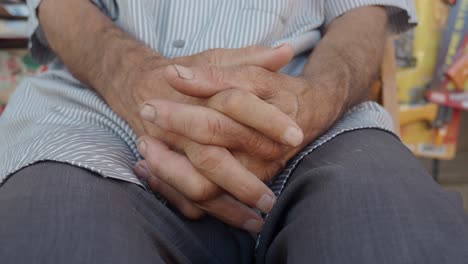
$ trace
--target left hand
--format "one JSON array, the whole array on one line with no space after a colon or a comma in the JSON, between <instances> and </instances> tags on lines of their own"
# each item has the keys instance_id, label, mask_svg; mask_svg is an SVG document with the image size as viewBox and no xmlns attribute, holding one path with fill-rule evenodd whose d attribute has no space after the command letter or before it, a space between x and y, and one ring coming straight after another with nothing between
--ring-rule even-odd
<instances>
[{"instance_id":1,"label":"left hand","mask_svg":"<svg viewBox=\"0 0 468 264\"><path fill-rule=\"evenodd\" d=\"M345 95L337 94L333 88L323 86L323 81L310 79L305 76L295 77L273 72L256 67L242 66L226 67L214 66L210 68L190 68L195 78L189 80L180 78L176 73L167 72L166 77L170 85L180 92L190 96L215 98L207 106L235 120L245 122L250 113L256 111L256 100L264 100L288 115L298 124L304 133L305 139L301 145L295 148L284 147L268 156L258 155L253 151L230 150L234 157L248 170L264 182L268 181L282 169L288 160L307 144L329 128L341 113L342 107L338 102ZM162 194L175 206L182 211L194 211L193 208L199 208L233 225L241 227L245 223L235 223L235 209L230 204L230 196L222 191L226 187L222 184L236 185L236 179L228 176L237 174L229 169L228 163L220 153L200 153L197 146L158 141L153 138L146 138L147 146L145 161L139 162L136 171L137 175L149 174L148 182L154 190ZM202 127L192 120L204 120L211 113L208 108L170 102L163 100L151 100L145 103L153 105L158 112L158 118L148 121L165 130L197 141L190 132L196 130L200 134L206 133L210 135L217 132L216 130L199 131ZM205 200L189 200L187 193L192 183L189 179L194 174L210 175L209 180L217 179L215 183L222 183L218 189L206 188ZM255 122L266 122L252 119L247 121L252 123L248 125L253 127ZM222 96L225 90L230 90L228 98ZM186 157L170 148L186 153ZM215 135L220 139L224 135ZM218 203L211 203L216 198ZM245 104L246 100L253 103ZM238 187L242 192L242 186Z\"/></svg>"}]
</instances>

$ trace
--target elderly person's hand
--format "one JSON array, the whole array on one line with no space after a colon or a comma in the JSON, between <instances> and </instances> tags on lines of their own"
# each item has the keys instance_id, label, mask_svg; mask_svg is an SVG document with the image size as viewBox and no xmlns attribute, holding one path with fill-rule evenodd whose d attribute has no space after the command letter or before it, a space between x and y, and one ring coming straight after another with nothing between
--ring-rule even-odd
<instances>
[{"instance_id":1,"label":"elderly person's hand","mask_svg":"<svg viewBox=\"0 0 468 264\"><path fill-rule=\"evenodd\" d=\"M145 161L140 162L136 170L138 175L144 175L153 189L159 192L188 217L193 217L190 213L200 209L232 225L252 231L259 231L262 224L256 219L246 220L238 206L232 205L235 200L232 196L244 202L251 200L244 197L257 197L251 185L253 175L264 182L268 181L282 169L287 161L309 142L328 129L341 113L342 109L330 103L343 96L322 85L311 78L290 76L251 66L212 66L207 68L199 67L181 68L188 78L179 74L169 66L165 75L172 87L187 95L210 98L207 104L209 108L171 102L164 100L149 100L145 105L152 107L155 115L149 116L142 112L145 119L168 132L192 139L192 142L183 141L173 142L146 137L141 138L146 142ZM284 145L277 148L270 148L268 153L259 153L256 149L248 150L232 148L225 141L209 142L212 146L202 145L208 142L201 142L195 134L204 134L212 138L228 138L233 134L229 130L213 129L200 124L209 119L213 123L220 123L217 118L221 113L276 140L273 128L277 121L266 115L268 107L279 109L299 124L305 136L305 140L294 147ZM245 203L266 212L263 202L271 209L271 196L258 200L257 204ZM193 196L194 192L202 195ZM268 102L267 106L261 102Z\"/></svg>"},{"instance_id":2,"label":"elderly person's hand","mask_svg":"<svg viewBox=\"0 0 468 264\"><path fill-rule=\"evenodd\" d=\"M112 101L111 107L129 123L139 136L149 134L158 138L171 136L156 127L144 122L138 115L139 106L148 100L157 98L173 102L204 106L223 103L235 90L227 91L221 95L214 96L214 98L185 95L170 87L163 75L170 71L180 77L188 74L183 70L190 66L199 67L208 71L214 67L230 67L234 66L256 68L275 72L288 63L293 55L292 49L285 47L274 48L255 46L239 49L214 49L190 56L167 59L162 57L148 58L148 62L129 74L124 81L119 81L118 86L126 86L130 90L131 96L124 97L118 94L113 95L116 99ZM230 148L239 148L250 152L253 148L257 153L268 154L273 149L279 149L282 144L296 146L302 142L302 133L297 125L285 114L259 99L256 104L261 111L254 116L258 117L269 118L272 123L266 131L242 122L234 122L231 118L218 114L216 119L201 120L197 119L192 121L198 125L198 129L189 132L198 143L216 145L220 144ZM198 133L206 128L212 131L220 128L220 133ZM114 103L117 101L127 101L120 103Z\"/></svg>"},{"instance_id":3,"label":"elderly person's hand","mask_svg":"<svg viewBox=\"0 0 468 264\"><path fill-rule=\"evenodd\" d=\"M182 146L194 157L209 157L215 152L226 158L223 164L229 167L229 174L239 175L228 181L221 177L216 184L224 184L224 189L229 191L235 198L227 195L216 200L212 200L212 191L216 185L206 180L206 176L181 179L170 177L175 181L184 181L189 187L184 190L190 199L200 201L211 200L204 205L212 207L228 204L232 214L238 216L230 223L237 226L241 225L252 231L258 231L262 218L253 210L249 206L266 213L273 207L274 196L270 189L258 178L241 165L227 149L217 146L222 146L259 156L268 156L272 152L278 152L285 145L296 146L302 143L303 135L299 127L289 116L262 100L241 102L241 106L245 109L253 104L257 110L249 115L250 120L237 120L208 107L214 105L223 105L228 98L234 98L238 92L235 88L211 96L195 97L182 94L169 85L164 76L172 74L186 77L185 67L198 67L207 71L215 67L248 67L252 69L258 68L269 72L278 70L290 61L293 55L292 49L287 46L277 48L253 47L238 49L224 49L212 50L191 56L172 59L159 58L148 60L155 65L146 64L133 73L129 73L127 86L131 91L132 96L124 97L116 94L111 107L129 123L139 136L146 136L139 143L139 151L145 157L152 152L152 141L160 140L172 146ZM141 105L146 101L155 98L159 98L174 106L180 117L190 114L192 126L183 133L190 134L191 139L176 132L166 130L149 122L145 122L131 107ZM163 108L149 108L147 103L143 117L152 116L151 120L164 118L165 113ZM209 115L200 115L182 112L185 108L176 108L180 104L187 104L202 112L209 111ZM183 211L188 216L194 218L200 215L201 211L187 206ZM167 173L177 173L187 171L182 167L174 167ZM169 124L180 124L177 120L166 119ZM171 156L175 160L186 159L185 156ZM262 122L252 123L252 120L267 120ZM205 165L210 165L201 160Z\"/></svg>"}]
</instances>

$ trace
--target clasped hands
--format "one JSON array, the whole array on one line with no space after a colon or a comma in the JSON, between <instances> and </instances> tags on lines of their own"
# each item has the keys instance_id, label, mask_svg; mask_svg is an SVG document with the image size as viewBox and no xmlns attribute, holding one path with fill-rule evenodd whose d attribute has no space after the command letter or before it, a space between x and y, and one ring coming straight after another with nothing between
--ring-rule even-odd
<instances>
[{"instance_id":1,"label":"clasped hands","mask_svg":"<svg viewBox=\"0 0 468 264\"><path fill-rule=\"evenodd\" d=\"M230 225L252 232L262 231L263 219L253 208L268 214L276 201L274 195L265 183L272 179L285 166L286 162L312 140L329 128L339 114L339 109L327 104L329 96L336 96L328 89L312 78L305 76L293 77L277 72L293 58L293 48L287 44L274 48L256 46L240 49L214 49L190 56L168 59L147 71L134 88L134 101L141 106L138 117L131 123L139 136L137 143L138 149L144 159L136 164L134 169L137 176L147 181L152 190L158 192L187 217L195 220L207 213Z\"/></svg>"}]
</instances>

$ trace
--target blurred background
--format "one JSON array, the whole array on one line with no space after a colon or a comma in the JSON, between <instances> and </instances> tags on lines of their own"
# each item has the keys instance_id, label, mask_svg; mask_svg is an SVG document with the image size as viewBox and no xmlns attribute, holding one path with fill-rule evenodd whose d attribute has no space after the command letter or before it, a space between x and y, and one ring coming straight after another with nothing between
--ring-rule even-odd
<instances>
[{"instance_id":1,"label":"blurred background","mask_svg":"<svg viewBox=\"0 0 468 264\"><path fill-rule=\"evenodd\" d=\"M27 48L28 42L27 38L28 34L27 29L27 19L29 12L25 2L20 0L11 1L0 0L0 115L3 110L7 102L10 95L21 80L24 78L47 70L47 66L36 64L27 53Z\"/></svg>"},{"instance_id":2,"label":"blurred background","mask_svg":"<svg viewBox=\"0 0 468 264\"><path fill-rule=\"evenodd\" d=\"M420 157L425 166L434 178L445 187L458 190L463 194L465 202L465 208L468 209L468 86L467 78L468 71L468 0L415 0L420 23L418 27L395 38L396 85L398 108L398 119L401 137L403 141L413 153Z\"/></svg>"},{"instance_id":3,"label":"blurred background","mask_svg":"<svg viewBox=\"0 0 468 264\"><path fill-rule=\"evenodd\" d=\"M375 85L371 98L382 103L392 114L402 139L411 151L417 155L435 180L445 187L460 191L464 197L465 207L468 211L468 83L466 79L468 75L468 0L415 0L420 23L418 27L399 36L392 36L389 40L382 68L381 80ZM0 115L8 101L10 95L21 80L26 77L47 71L47 66L35 63L27 53L27 25L28 9L23 0L9 1L0 0Z\"/></svg>"}]
</instances>

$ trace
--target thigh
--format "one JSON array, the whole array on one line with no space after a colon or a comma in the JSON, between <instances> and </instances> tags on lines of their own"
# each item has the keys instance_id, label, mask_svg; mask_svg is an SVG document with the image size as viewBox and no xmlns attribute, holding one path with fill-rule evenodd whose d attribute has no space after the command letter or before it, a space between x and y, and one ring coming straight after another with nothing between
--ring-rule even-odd
<instances>
[{"instance_id":1,"label":"thigh","mask_svg":"<svg viewBox=\"0 0 468 264\"><path fill-rule=\"evenodd\" d=\"M13 175L0 189L0 258L2 263L239 263L251 261L253 242L251 237L246 233L227 227L218 221L208 217L201 221L190 221L175 213L156 199L153 195L135 184L103 178L86 170L64 164L52 162L43 162L26 168Z\"/></svg>"},{"instance_id":2,"label":"thigh","mask_svg":"<svg viewBox=\"0 0 468 264\"><path fill-rule=\"evenodd\" d=\"M436 184L417 160L396 137L384 131L369 129L344 133L319 148L307 156L294 171L284 191L268 218L258 247L257 258L258 263L418 263L464 263L468 257L468 218L464 212L459 194L445 191Z\"/></svg>"}]
</instances>

